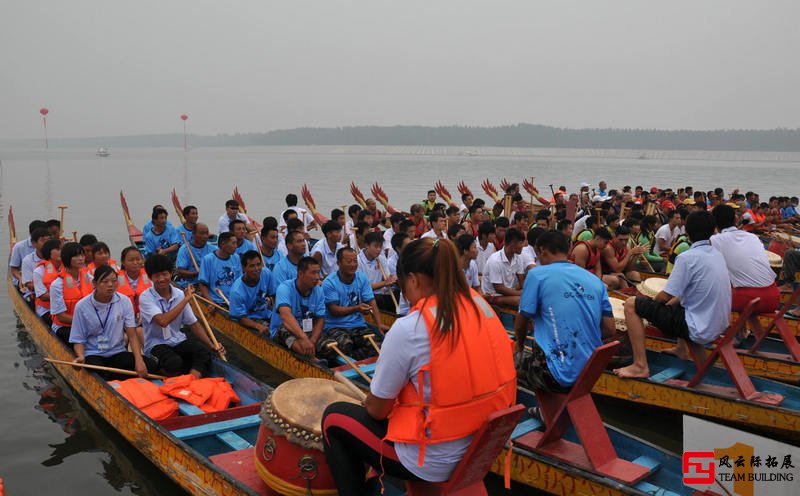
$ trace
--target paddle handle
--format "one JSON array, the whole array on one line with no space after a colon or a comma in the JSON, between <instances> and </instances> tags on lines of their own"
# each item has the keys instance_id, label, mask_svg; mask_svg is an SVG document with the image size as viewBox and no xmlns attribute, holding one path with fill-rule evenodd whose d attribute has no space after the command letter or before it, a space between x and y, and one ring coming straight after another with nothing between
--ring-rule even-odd
<instances>
[{"instance_id":1,"label":"paddle handle","mask_svg":"<svg viewBox=\"0 0 800 496\"><path fill-rule=\"evenodd\" d=\"M216 349L219 345L219 344L216 338L210 325L207 320L204 312L201 306L197 300L197 295L193 294L200 318L205 328L207 335ZM227 361L225 354L222 354L221 357L223 361Z\"/></svg>"},{"instance_id":2,"label":"paddle handle","mask_svg":"<svg viewBox=\"0 0 800 496\"><path fill-rule=\"evenodd\" d=\"M399 305L397 300L393 292L391 287L389 287L389 293L393 302L395 306L396 313L399 313ZM388 278L380 260L380 254L376 259L376 260L384 281Z\"/></svg>"},{"instance_id":3,"label":"paddle handle","mask_svg":"<svg viewBox=\"0 0 800 496\"><path fill-rule=\"evenodd\" d=\"M183 231L179 229L180 234L183 240L191 259L196 271L199 273L200 269L192 251L189 245L188 239Z\"/></svg>"},{"instance_id":4,"label":"paddle handle","mask_svg":"<svg viewBox=\"0 0 800 496\"><path fill-rule=\"evenodd\" d=\"M379 355L380 353L380 347L379 347L374 339L375 335L373 334L368 334L364 336L363 337L367 339Z\"/></svg>"},{"instance_id":5,"label":"paddle handle","mask_svg":"<svg viewBox=\"0 0 800 496\"><path fill-rule=\"evenodd\" d=\"M363 401L366 397L366 393L358 387L351 381L340 372L334 372L334 379L342 384L347 387L349 391L353 393L357 399Z\"/></svg>"},{"instance_id":6,"label":"paddle handle","mask_svg":"<svg viewBox=\"0 0 800 496\"><path fill-rule=\"evenodd\" d=\"M89 369L106 371L122 375L134 376L138 376L137 372L129 370L82 363L45 358L45 361L56 364L62 364ZM155 379L163 380L167 377L154 374L148 374L146 378Z\"/></svg>"},{"instance_id":7,"label":"paddle handle","mask_svg":"<svg viewBox=\"0 0 800 496\"><path fill-rule=\"evenodd\" d=\"M64 212L66 208L69 208L65 205L61 205L57 207L60 209L60 229L59 238L63 238L64 226Z\"/></svg>"},{"instance_id":8,"label":"paddle handle","mask_svg":"<svg viewBox=\"0 0 800 496\"><path fill-rule=\"evenodd\" d=\"M228 299L224 294L219 288L215 288L215 290L218 294L229 307L230 307L230 303Z\"/></svg>"},{"instance_id":9,"label":"paddle handle","mask_svg":"<svg viewBox=\"0 0 800 496\"><path fill-rule=\"evenodd\" d=\"M371 378L367 375L346 355L340 350L336 342L332 342L328 344L327 343L327 347L332 349L352 368L369 384L372 382Z\"/></svg>"},{"instance_id":10,"label":"paddle handle","mask_svg":"<svg viewBox=\"0 0 800 496\"><path fill-rule=\"evenodd\" d=\"M200 301L201 301L207 304L216 308L216 309L227 313L228 311L229 310L219 305L213 301L205 298L200 295L196 293L193 296Z\"/></svg>"}]
</instances>

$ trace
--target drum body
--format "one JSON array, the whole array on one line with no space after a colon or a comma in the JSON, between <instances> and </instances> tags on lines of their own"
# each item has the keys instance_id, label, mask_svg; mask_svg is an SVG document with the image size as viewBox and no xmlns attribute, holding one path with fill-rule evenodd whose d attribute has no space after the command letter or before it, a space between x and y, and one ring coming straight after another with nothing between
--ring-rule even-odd
<instances>
[{"instance_id":1,"label":"drum body","mask_svg":"<svg viewBox=\"0 0 800 496\"><path fill-rule=\"evenodd\" d=\"M777 239L772 239L767 247L768 251L778 255L782 258L786 251L788 247L786 243L776 240Z\"/></svg>"},{"instance_id":2,"label":"drum body","mask_svg":"<svg viewBox=\"0 0 800 496\"><path fill-rule=\"evenodd\" d=\"M621 332L627 332L627 324L624 311L624 300L617 298L610 297L609 300L611 304L616 329Z\"/></svg>"},{"instance_id":3,"label":"drum body","mask_svg":"<svg viewBox=\"0 0 800 496\"><path fill-rule=\"evenodd\" d=\"M346 394L342 386L330 380L305 378L290 380L280 385L264 402L261 412L261 423L254 451L256 470L263 481L279 494L303 496L310 494L321 496L338 494L322 448L321 437L321 417L326 407L333 402L342 401L359 402Z\"/></svg>"}]
</instances>

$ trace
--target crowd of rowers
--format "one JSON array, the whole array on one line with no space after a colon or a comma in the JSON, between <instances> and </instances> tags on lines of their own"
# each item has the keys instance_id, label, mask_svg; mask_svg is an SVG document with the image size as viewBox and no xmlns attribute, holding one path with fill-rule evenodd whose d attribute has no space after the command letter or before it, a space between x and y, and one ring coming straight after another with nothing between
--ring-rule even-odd
<instances>
[{"instance_id":1,"label":"crowd of rowers","mask_svg":"<svg viewBox=\"0 0 800 496\"><path fill-rule=\"evenodd\" d=\"M188 304L196 288L203 298L227 309L229 317L301 354L323 360L336 357L325 345L332 341L353 358L366 358L373 348L361 338L369 332L363 315L389 311L402 316L409 312L408 302L397 286L396 263L405 246L416 238L450 239L456 245L468 285L494 304L523 308L524 279L529 270L541 264L535 245L544 232L557 231L567 240L567 260L597 276L611 290L640 282L640 270L672 274L667 293L683 301L667 298L668 309L686 309L688 316L665 314L663 308L646 308L645 302L625 305L627 317L641 316L668 329L682 329L682 336L705 342L727 324L726 305L716 305L706 283L692 286L704 272L697 267L674 274L679 254L709 243L724 257L735 310L757 295L763 312L777 307L778 289L760 240L746 231L789 229L798 221L797 198L773 198L762 204L755 193L724 195L724 191L692 192L692 188L644 190L641 186L610 191L602 181L594 191L585 182L570 196L563 185L548 199L531 190L539 205L524 201L517 184L508 186L506 205L499 201L492 206L466 192L460 205L439 203L433 189L422 202L411 205L408 213L381 213L374 200L331 211L331 219L317 227L314 217L297 206L296 194L286 195L287 207L278 218L266 217L260 225L241 212L237 200L228 200L218 223L215 244L208 225L200 222L197 208L188 205L182 212L185 222L173 227L163 206L157 204L143 230L144 250L131 246L122 250L119 261L112 260L109 246L88 233L77 242L62 243L59 221L32 221L29 226L30 237L14 245L9 266L21 292L58 337L75 348L78 361L170 375L182 373L207 374L213 350L225 351L211 344ZM707 212L719 234L704 237L685 232L684 222L694 213ZM646 367L640 359L620 373L641 375ZM790 249L784 270L797 270L799 255ZM309 231L320 226L323 237L311 245ZM692 297L674 287L672 282L682 278ZM638 326L629 324L631 339L636 340ZM189 339L180 328L190 327Z\"/></svg>"}]
</instances>

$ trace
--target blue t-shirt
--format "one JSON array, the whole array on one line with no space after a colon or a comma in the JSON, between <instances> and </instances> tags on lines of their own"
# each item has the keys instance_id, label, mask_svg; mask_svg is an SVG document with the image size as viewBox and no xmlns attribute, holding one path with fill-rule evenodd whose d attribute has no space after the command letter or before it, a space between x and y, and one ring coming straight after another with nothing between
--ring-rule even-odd
<instances>
[{"instance_id":1,"label":"blue t-shirt","mask_svg":"<svg viewBox=\"0 0 800 496\"><path fill-rule=\"evenodd\" d=\"M296 265L287 257L283 257L275 266L275 268L272 273L273 278L271 292L276 294L278 286L285 281L296 278L298 269Z\"/></svg>"},{"instance_id":2,"label":"blue t-shirt","mask_svg":"<svg viewBox=\"0 0 800 496\"><path fill-rule=\"evenodd\" d=\"M271 256L267 256L262 253L262 257L265 267L274 273L275 268L280 261L285 258L283 254L282 255L276 247Z\"/></svg>"},{"instance_id":3,"label":"blue t-shirt","mask_svg":"<svg viewBox=\"0 0 800 496\"><path fill-rule=\"evenodd\" d=\"M325 299L326 309L324 329L341 328L352 328L365 327L366 325L363 315L358 311L345 316L335 316L327 310L327 304L333 304L345 307L356 306L374 300L374 294L369 281L362 272L357 271L352 281L348 285L341 281L339 270L329 275L323 282L322 287Z\"/></svg>"},{"instance_id":4,"label":"blue t-shirt","mask_svg":"<svg viewBox=\"0 0 800 496\"><path fill-rule=\"evenodd\" d=\"M192 245L190 240L188 245L184 244L179 248L175 265L177 269L192 271L196 270L195 266L189 253L190 249L194 257L194 259L200 267L205 256L213 252L215 249L210 243L206 243L202 248L198 248ZM199 275L191 278L178 278L176 282L180 287L185 288L190 284L198 283Z\"/></svg>"},{"instance_id":5,"label":"blue t-shirt","mask_svg":"<svg viewBox=\"0 0 800 496\"><path fill-rule=\"evenodd\" d=\"M519 310L523 315L534 320L534 332L535 340L545 353L548 367L552 375L561 386L568 387L574 384L593 351L602 344L600 326L602 316L614 316L605 285L593 274L578 266L565 261L560 261L530 269L526 276L522 292Z\"/></svg>"},{"instance_id":6,"label":"blue t-shirt","mask_svg":"<svg viewBox=\"0 0 800 496\"><path fill-rule=\"evenodd\" d=\"M235 252L236 256L240 256L246 252L251 250L258 251L258 249L253 242L252 242L246 238L242 240L242 245L238 246Z\"/></svg>"},{"instance_id":7,"label":"blue t-shirt","mask_svg":"<svg viewBox=\"0 0 800 496\"><path fill-rule=\"evenodd\" d=\"M186 228L184 224L180 224L176 229L180 243L183 244L183 237L180 235L181 231L185 235L187 242L191 243L193 239L193 232Z\"/></svg>"},{"instance_id":8,"label":"blue t-shirt","mask_svg":"<svg viewBox=\"0 0 800 496\"><path fill-rule=\"evenodd\" d=\"M142 231L144 235L145 234L150 231L153 227L153 225L154 225L152 220L149 220L144 226ZM165 224L169 227L173 227L170 221L168 219Z\"/></svg>"},{"instance_id":9,"label":"blue t-shirt","mask_svg":"<svg viewBox=\"0 0 800 496\"><path fill-rule=\"evenodd\" d=\"M219 288L228 299L231 287L236 279L242 275L240 259L236 254L232 255L225 259L220 258L214 251L205 256L202 261L198 281L209 288L209 293L213 301L220 304L224 304L224 301L215 289Z\"/></svg>"},{"instance_id":10,"label":"blue t-shirt","mask_svg":"<svg viewBox=\"0 0 800 496\"><path fill-rule=\"evenodd\" d=\"M267 299L271 285L271 272L264 267L261 271L259 280L255 285L251 286L245 282L243 276L238 278L233 284L230 291L230 301L229 316L233 319L237 320L245 317L253 319L258 319L269 320L272 316L272 312L269 306Z\"/></svg>"},{"instance_id":11,"label":"blue t-shirt","mask_svg":"<svg viewBox=\"0 0 800 496\"><path fill-rule=\"evenodd\" d=\"M280 307L289 307L298 324L302 327L302 323L303 319L311 319L324 318L326 311L324 300L324 294L321 286L315 286L307 296L302 295L298 290L296 286L296 277L280 284L277 289L275 301L275 310L270 323L270 331L273 338L278 328L282 323L279 312Z\"/></svg>"},{"instance_id":12,"label":"blue t-shirt","mask_svg":"<svg viewBox=\"0 0 800 496\"><path fill-rule=\"evenodd\" d=\"M172 226L167 225L161 234L155 234L152 229L145 232L144 237L145 250L144 255L145 258L151 254L156 252L160 249L166 249L175 244L179 244L182 241L177 231Z\"/></svg>"},{"instance_id":13,"label":"blue t-shirt","mask_svg":"<svg viewBox=\"0 0 800 496\"><path fill-rule=\"evenodd\" d=\"M136 328L136 323L132 303L128 297L116 292L109 303L101 303L95 300L93 292L79 301L75 307L69 339L70 343L79 343L85 345L84 356L90 356L95 355L107 357L126 351L124 336L124 328Z\"/></svg>"}]
</instances>

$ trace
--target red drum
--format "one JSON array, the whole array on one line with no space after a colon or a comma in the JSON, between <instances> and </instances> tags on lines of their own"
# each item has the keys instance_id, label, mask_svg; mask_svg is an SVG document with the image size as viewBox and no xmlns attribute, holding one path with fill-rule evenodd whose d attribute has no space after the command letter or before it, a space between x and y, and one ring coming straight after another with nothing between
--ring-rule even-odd
<instances>
[{"instance_id":1,"label":"red drum","mask_svg":"<svg viewBox=\"0 0 800 496\"><path fill-rule=\"evenodd\" d=\"M347 388L331 380L311 378L302 378L288 381L278 386L264 402L260 415L262 421L254 450L256 470L263 481L279 494L297 496L314 495L318 496L338 494L324 454L321 439L321 418L326 407L331 403L345 401L357 404L361 402L348 394Z\"/></svg>"},{"instance_id":2,"label":"red drum","mask_svg":"<svg viewBox=\"0 0 800 496\"><path fill-rule=\"evenodd\" d=\"M782 258L785 252L788 248L787 243L779 241L775 239L772 239L769 244L767 248L768 251L778 255Z\"/></svg>"}]
</instances>

